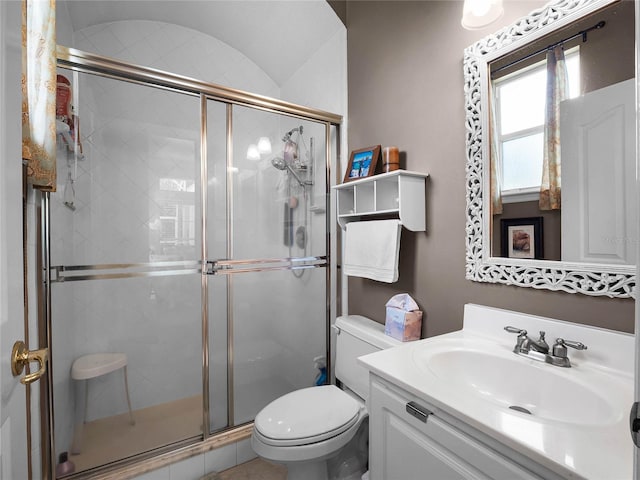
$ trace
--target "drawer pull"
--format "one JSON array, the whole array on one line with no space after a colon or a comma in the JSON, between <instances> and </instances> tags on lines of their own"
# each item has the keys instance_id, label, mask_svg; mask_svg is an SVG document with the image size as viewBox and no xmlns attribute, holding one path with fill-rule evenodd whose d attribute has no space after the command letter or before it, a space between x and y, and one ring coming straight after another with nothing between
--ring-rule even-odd
<instances>
[{"instance_id":1,"label":"drawer pull","mask_svg":"<svg viewBox=\"0 0 640 480\"><path fill-rule=\"evenodd\" d=\"M426 423L428 416L434 413L421 406L415 402L411 401L406 404L406 412L413 416L424 423Z\"/></svg>"}]
</instances>

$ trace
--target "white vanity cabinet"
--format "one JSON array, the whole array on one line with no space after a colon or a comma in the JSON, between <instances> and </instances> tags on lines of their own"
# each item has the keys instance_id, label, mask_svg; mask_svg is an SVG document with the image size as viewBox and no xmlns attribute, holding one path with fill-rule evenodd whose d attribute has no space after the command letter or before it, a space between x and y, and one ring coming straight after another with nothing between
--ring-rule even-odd
<instances>
[{"instance_id":1,"label":"white vanity cabinet","mask_svg":"<svg viewBox=\"0 0 640 480\"><path fill-rule=\"evenodd\" d=\"M398 218L407 229L413 231L424 231L426 227L425 212L425 189L427 174L402 170L394 171L344 183L333 187L336 192L337 212L338 222L343 229L348 222L379 216L390 216Z\"/></svg>"},{"instance_id":2,"label":"white vanity cabinet","mask_svg":"<svg viewBox=\"0 0 640 480\"><path fill-rule=\"evenodd\" d=\"M560 478L545 470L538 475L445 421L428 403L412 396L398 387L371 374L369 407L370 415L370 457L369 464L371 480L407 480L411 479L440 480L468 479L524 480Z\"/></svg>"}]
</instances>

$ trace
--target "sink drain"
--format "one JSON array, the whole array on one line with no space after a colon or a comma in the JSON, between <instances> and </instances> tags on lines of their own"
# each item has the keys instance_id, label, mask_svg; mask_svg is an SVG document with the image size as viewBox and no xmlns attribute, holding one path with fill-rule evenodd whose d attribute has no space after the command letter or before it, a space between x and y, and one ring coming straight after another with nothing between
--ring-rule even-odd
<instances>
[{"instance_id":1,"label":"sink drain","mask_svg":"<svg viewBox=\"0 0 640 480\"><path fill-rule=\"evenodd\" d=\"M510 409L512 409L519 412L531 415L532 414L529 410L525 408L520 406L513 405L508 407Z\"/></svg>"}]
</instances>

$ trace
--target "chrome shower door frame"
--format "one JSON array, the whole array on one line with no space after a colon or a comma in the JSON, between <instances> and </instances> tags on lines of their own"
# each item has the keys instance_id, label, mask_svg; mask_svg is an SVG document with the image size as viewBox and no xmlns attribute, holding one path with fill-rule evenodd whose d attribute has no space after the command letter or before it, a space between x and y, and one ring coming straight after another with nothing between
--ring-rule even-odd
<instances>
[{"instance_id":1,"label":"chrome shower door frame","mask_svg":"<svg viewBox=\"0 0 640 480\"><path fill-rule=\"evenodd\" d=\"M45 339L50 349L52 344L51 283L88 280L179 275L201 273L202 341L203 434L201 438L190 439L91 470L90 478L108 478L116 473L121 478L129 478L249 436L253 423L237 426L233 425L233 352L228 347L228 425L226 430L211 434L209 403L209 322L208 300L209 276L223 275L228 277L227 300L229 307L227 318L229 347L233 338L232 277L237 273L314 268L326 268L326 354L328 373L332 372L330 349L330 323L336 312L337 276L331 253L335 249L334 224L330 196L331 186L339 181L337 173L331 178L332 166L339 163L342 116L182 76L132 64L58 45L58 65L67 69L200 97L200 153L201 261L160 262L74 266L52 266L50 260L50 193L42 193L40 205L40 226L39 249L42 276L38 327L40 338ZM325 203L326 223L325 255L319 257L234 260L232 248L233 196L230 168L227 174L227 259L209 259L207 249L207 100L219 101L227 105L227 166L232 164L233 114L232 107L236 105L324 124L326 161ZM55 448L53 407L53 377L50 368L42 387L41 418L42 465L43 479L55 479ZM79 473L70 478L88 478L89 474ZM335 138L332 147L331 134L335 128Z\"/></svg>"}]
</instances>

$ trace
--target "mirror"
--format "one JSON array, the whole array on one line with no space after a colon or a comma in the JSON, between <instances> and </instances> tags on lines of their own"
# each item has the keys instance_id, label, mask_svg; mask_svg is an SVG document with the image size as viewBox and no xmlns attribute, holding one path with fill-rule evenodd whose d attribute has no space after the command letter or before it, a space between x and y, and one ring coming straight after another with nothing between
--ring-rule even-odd
<instances>
[{"instance_id":1,"label":"mirror","mask_svg":"<svg viewBox=\"0 0 640 480\"><path fill-rule=\"evenodd\" d=\"M464 65L467 120L467 258L466 277L472 280L613 297L630 297L635 284L635 255L637 246L635 100L635 2L605 0L578 2L555 1L465 49ZM550 164L549 187L539 192L544 161ZM558 186L553 182L553 172L558 172Z\"/></svg>"}]
</instances>

